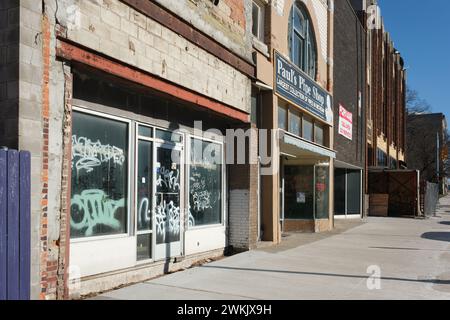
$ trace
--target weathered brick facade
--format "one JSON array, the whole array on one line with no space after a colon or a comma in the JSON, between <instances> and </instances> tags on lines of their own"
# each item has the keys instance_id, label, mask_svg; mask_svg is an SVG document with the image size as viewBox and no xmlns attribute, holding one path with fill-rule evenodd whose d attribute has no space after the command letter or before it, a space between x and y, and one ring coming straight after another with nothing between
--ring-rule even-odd
<instances>
[{"instance_id":1,"label":"weathered brick facade","mask_svg":"<svg viewBox=\"0 0 450 320\"><path fill-rule=\"evenodd\" d=\"M367 101L366 96L367 91L366 70L366 30L348 1L337 1L335 4L334 63L334 119L335 141L335 149L337 152L337 160L339 160L364 169L365 163L366 135L366 119L365 114ZM342 105L347 111L351 112L353 117L352 140L349 139L339 134L339 106Z\"/></svg>"},{"instance_id":2,"label":"weathered brick facade","mask_svg":"<svg viewBox=\"0 0 450 320\"><path fill-rule=\"evenodd\" d=\"M28 150L32 153L32 276L32 299L63 299L72 296L68 289L70 258L71 163L73 76L74 69L81 65L90 67L138 86L159 90L208 111L228 118L230 127L237 122L249 122L251 81L255 70L251 60L251 1L223 0L216 6L210 1L147 1L138 4L134 1L104 0L83 1L69 0L20 1L8 0L0 3L0 145ZM255 246L257 234L257 166L247 166L235 171L241 179L239 186L230 186L227 207L229 225L229 245L244 251ZM92 291L108 289L120 284L143 280L170 270L177 270L201 259L220 255L220 249L187 257L183 262L174 261L168 268L158 263L146 270L129 270L120 275L105 275L99 278L84 279L85 284L78 294L85 294ZM245 230L237 228L237 220L247 223ZM189 13L194 13L197 18L191 19Z\"/></svg>"}]
</instances>

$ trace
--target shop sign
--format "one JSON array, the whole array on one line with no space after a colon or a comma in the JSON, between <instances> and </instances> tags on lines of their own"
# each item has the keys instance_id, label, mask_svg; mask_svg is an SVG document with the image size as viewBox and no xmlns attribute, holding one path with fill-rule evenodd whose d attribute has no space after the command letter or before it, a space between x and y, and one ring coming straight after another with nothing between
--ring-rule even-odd
<instances>
[{"instance_id":1,"label":"shop sign","mask_svg":"<svg viewBox=\"0 0 450 320\"><path fill-rule=\"evenodd\" d=\"M275 92L282 97L299 107L304 109L331 125L333 125L333 120L332 99L331 95L305 73L296 66L283 57L277 52L275 50Z\"/></svg>"},{"instance_id":2,"label":"shop sign","mask_svg":"<svg viewBox=\"0 0 450 320\"><path fill-rule=\"evenodd\" d=\"M339 105L339 128L338 133L343 136L350 140L352 140L353 127L352 124L352 113L348 111L341 105Z\"/></svg>"}]
</instances>

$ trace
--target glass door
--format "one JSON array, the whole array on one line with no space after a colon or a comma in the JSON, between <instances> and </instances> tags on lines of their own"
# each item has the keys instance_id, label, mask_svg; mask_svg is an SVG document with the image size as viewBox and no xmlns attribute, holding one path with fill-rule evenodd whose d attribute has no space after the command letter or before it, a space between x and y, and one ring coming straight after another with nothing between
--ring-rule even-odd
<instances>
[{"instance_id":1,"label":"glass door","mask_svg":"<svg viewBox=\"0 0 450 320\"><path fill-rule=\"evenodd\" d=\"M137 214L136 221L137 245L137 260L140 261L152 259L153 235L152 221L153 201L153 176L153 142L146 140L143 138L139 138L138 143L137 177L137 193L136 210Z\"/></svg>"},{"instance_id":2,"label":"glass door","mask_svg":"<svg viewBox=\"0 0 450 320\"><path fill-rule=\"evenodd\" d=\"M156 145L155 178L155 204L154 223L156 242L155 255L155 259L159 260L175 256L181 255L181 247L182 221L184 221L182 192L183 188L182 182L183 181L182 151L182 147L169 144L160 143Z\"/></svg>"},{"instance_id":3,"label":"glass door","mask_svg":"<svg viewBox=\"0 0 450 320\"><path fill-rule=\"evenodd\" d=\"M317 165L314 167L315 173L315 179L314 177L315 185L314 195L315 199L315 219L329 219L329 165Z\"/></svg>"}]
</instances>

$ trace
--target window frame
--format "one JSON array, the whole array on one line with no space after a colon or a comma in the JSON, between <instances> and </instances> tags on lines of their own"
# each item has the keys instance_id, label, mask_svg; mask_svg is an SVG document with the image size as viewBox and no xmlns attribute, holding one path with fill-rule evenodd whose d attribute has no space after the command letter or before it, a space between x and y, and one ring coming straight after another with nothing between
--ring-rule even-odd
<instances>
[{"instance_id":1,"label":"window frame","mask_svg":"<svg viewBox=\"0 0 450 320\"><path fill-rule=\"evenodd\" d=\"M133 235L136 239L136 245L138 236L147 235L151 234L151 257L147 259L138 260L136 255L136 265L143 265L157 261L155 257L156 249L155 220L153 216L154 212L156 206L154 200L156 192L156 185L153 176L152 183L152 217L151 230L144 230L138 231L137 226L138 202L138 194L137 189L138 183L137 174L139 157L138 154L138 144L140 140L152 143L152 168L154 171L157 155L156 153L158 146L164 145L175 148L181 152L184 159L185 159L184 148L185 141L187 141L186 134L181 132L177 132L175 133L181 136L181 142L168 141L157 137L156 135L156 131L163 131L173 133L176 131L170 129L140 121L133 120L135 126L134 147L134 167L134 204L133 209L135 210L133 215L134 229L134 233ZM180 226L183 232L180 232L180 242L184 242L184 234L187 230L186 217L180 222ZM145 127L152 130L152 137L143 136L139 134L139 127ZM185 204L186 201L180 199L180 204ZM182 166L185 173L187 169L183 163ZM183 177L181 181L186 182L186 177ZM186 197L183 194L181 198Z\"/></svg>"},{"instance_id":2,"label":"window frame","mask_svg":"<svg viewBox=\"0 0 450 320\"><path fill-rule=\"evenodd\" d=\"M252 3L252 34L254 38L263 43L265 43L265 13L266 8L265 4L257 0L253 0ZM258 8L258 14L257 31L257 35L253 34L253 29L255 21L253 19L253 10L254 6Z\"/></svg>"},{"instance_id":3,"label":"window frame","mask_svg":"<svg viewBox=\"0 0 450 320\"><path fill-rule=\"evenodd\" d=\"M225 145L224 141L220 141L202 136L191 134L186 138L186 162L185 191L186 195L185 206L186 209L185 220L186 231L192 231L206 229L210 228L225 227L226 225L226 212L227 214L226 201L227 196L226 193L226 180L227 176L225 158ZM188 210L190 203L190 186L189 182L191 170L191 142L195 139L199 140L203 142L208 142L217 144L221 146L222 155L221 159L222 163L221 174L221 190L222 194L221 201L221 223L210 224L206 225L193 226L189 226L188 219L189 217Z\"/></svg>"},{"instance_id":4,"label":"window frame","mask_svg":"<svg viewBox=\"0 0 450 320\"><path fill-rule=\"evenodd\" d=\"M288 119L287 132L297 136L302 137L303 121L303 115L301 111L296 108L289 107L288 110ZM298 116L298 121L299 121L298 125L299 129L299 133L298 135L292 132L291 129L291 123L292 117L295 113L296 116Z\"/></svg>"},{"instance_id":5,"label":"window frame","mask_svg":"<svg viewBox=\"0 0 450 320\"><path fill-rule=\"evenodd\" d=\"M315 134L314 130L315 126L315 122L314 118L307 115L303 114L301 118L301 123L302 133L301 137L306 141L313 143L315 143L314 138L315 138L314 134ZM311 139L306 138L304 134L305 125L304 127L304 121L311 123Z\"/></svg>"},{"instance_id":6,"label":"window frame","mask_svg":"<svg viewBox=\"0 0 450 320\"><path fill-rule=\"evenodd\" d=\"M277 115L277 125L278 129L283 129L281 130L290 131L288 130L289 126L289 106L282 105L278 104ZM285 126L283 127L280 126L280 110L283 109L285 113L284 118L284 122Z\"/></svg>"},{"instance_id":7,"label":"window frame","mask_svg":"<svg viewBox=\"0 0 450 320\"><path fill-rule=\"evenodd\" d=\"M314 121L313 128L314 143L319 144L317 145L325 146L325 130L326 130L325 126L321 123L317 121ZM320 144L317 140L316 142L316 128L318 128L322 130L322 141Z\"/></svg>"},{"instance_id":8,"label":"window frame","mask_svg":"<svg viewBox=\"0 0 450 320\"><path fill-rule=\"evenodd\" d=\"M311 78L315 81L317 77L318 67L317 68L318 60L318 48L314 28L311 17L304 5L295 1L292 6L292 7L289 19L288 41L289 45L290 60L293 63ZM295 47L294 42L297 36L303 40L303 51L299 53L302 61L299 61L300 66L294 61L298 60L294 56ZM302 36L301 31L295 27L295 14L299 14L299 16L303 17L306 24L304 32L304 36ZM311 54L314 54L314 64L310 66ZM310 74L313 69L314 74Z\"/></svg>"},{"instance_id":9,"label":"window frame","mask_svg":"<svg viewBox=\"0 0 450 320\"><path fill-rule=\"evenodd\" d=\"M100 112L92 110L78 104L72 106L72 112L78 112L102 118L126 123L128 126L127 132L128 136L128 144L127 163L128 167L127 172L127 187L126 185L127 193L127 225L126 232L117 234L95 236L74 238L70 237L70 243L81 243L91 241L105 240L125 238L134 236L131 226L134 220L131 216L132 211L131 207L134 203L132 196L132 185L134 177L133 175L134 169L134 162L132 158L134 150L134 146L133 142L134 136L132 128L132 120L117 116L104 112ZM70 229L71 211L72 206L70 202L69 219L69 227ZM71 126L73 126L73 120L72 118ZM72 202L72 191L70 197ZM72 159L72 148L71 151L70 149ZM70 169L72 172L72 165Z\"/></svg>"}]
</instances>

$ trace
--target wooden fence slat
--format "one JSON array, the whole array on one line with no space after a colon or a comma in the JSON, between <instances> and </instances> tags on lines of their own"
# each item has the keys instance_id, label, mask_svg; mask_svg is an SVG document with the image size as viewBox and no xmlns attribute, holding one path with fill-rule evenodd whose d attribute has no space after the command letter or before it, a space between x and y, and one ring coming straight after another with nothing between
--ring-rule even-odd
<instances>
[{"instance_id":1,"label":"wooden fence slat","mask_svg":"<svg viewBox=\"0 0 450 320\"><path fill-rule=\"evenodd\" d=\"M8 275L7 279L8 287L8 300L19 300L19 217L19 152L14 150L8 150L8 197L7 214L8 242L8 254L7 269Z\"/></svg>"},{"instance_id":2,"label":"wooden fence slat","mask_svg":"<svg viewBox=\"0 0 450 320\"><path fill-rule=\"evenodd\" d=\"M0 300L7 300L7 152L0 149Z\"/></svg>"},{"instance_id":3,"label":"wooden fence slat","mask_svg":"<svg viewBox=\"0 0 450 320\"><path fill-rule=\"evenodd\" d=\"M20 300L30 300L30 259L31 251L30 246L31 230L31 226L30 222L31 214L30 215L31 208L30 204L31 198L30 172L31 168L31 157L29 152L22 151L20 154L20 225L19 229L20 245L20 260L19 273L20 277L19 296Z\"/></svg>"}]
</instances>

